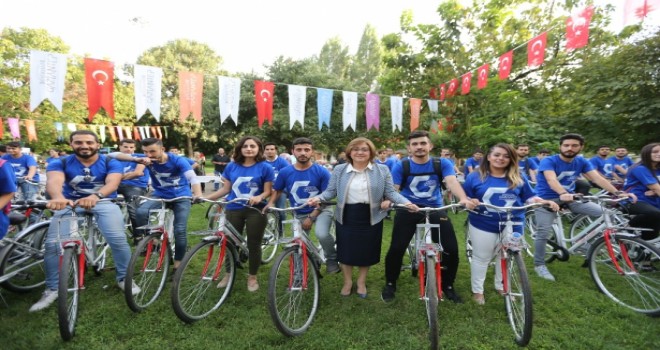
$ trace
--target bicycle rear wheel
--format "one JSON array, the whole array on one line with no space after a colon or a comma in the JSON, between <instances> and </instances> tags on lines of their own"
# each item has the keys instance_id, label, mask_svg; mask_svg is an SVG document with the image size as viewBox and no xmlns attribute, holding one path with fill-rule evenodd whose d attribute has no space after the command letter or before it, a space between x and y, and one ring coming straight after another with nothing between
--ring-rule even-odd
<instances>
[{"instance_id":1,"label":"bicycle rear wheel","mask_svg":"<svg viewBox=\"0 0 660 350\"><path fill-rule=\"evenodd\" d=\"M3 282L0 285L10 291L21 293L27 292L38 288L44 284L45 280L44 258L45 246L45 238L48 230L49 222L43 222L34 225L26 231L21 232L15 239L18 244L10 243L3 247L0 253L0 276L7 279Z\"/></svg>"},{"instance_id":2,"label":"bicycle rear wheel","mask_svg":"<svg viewBox=\"0 0 660 350\"><path fill-rule=\"evenodd\" d=\"M63 340L67 341L72 339L75 334L75 328L77 319L79 296L79 274L78 257L75 247L66 247L64 250L61 262L61 267L59 273L58 298L58 317L60 333Z\"/></svg>"},{"instance_id":3,"label":"bicycle rear wheel","mask_svg":"<svg viewBox=\"0 0 660 350\"><path fill-rule=\"evenodd\" d=\"M277 241L280 239L281 235L278 222L279 220L279 214L274 212L269 212L267 215L267 225L265 229L264 236L262 243L262 264L266 264L270 262L275 256L277 252L278 248Z\"/></svg>"},{"instance_id":4,"label":"bicycle rear wheel","mask_svg":"<svg viewBox=\"0 0 660 350\"><path fill-rule=\"evenodd\" d=\"M131 257L126 273L124 284L124 293L126 301L130 309L135 312L140 312L153 303L161 293L165 286L170 265L171 259L170 248L161 241L162 234L158 233L147 236L141 240ZM133 295L132 288L135 283L140 289L139 294Z\"/></svg>"},{"instance_id":5,"label":"bicycle rear wheel","mask_svg":"<svg viewBox=\"0 0 660 350\"><path fill-rule=\"evenodd\" d=\"M223 249L222 241L214 240L209 240L201 242L192 248L184 257L174 276L171 292L171 299L175 313L181 320L187 323L192 323L206 317L221 306L228 298L233 287L236 273L236 253L232 245L227 242Z\"/></svg>"},{"instance_id":6,"label":"bicycle rear wheel","mask_svg":"<svg viewBox=\"0 0 660 350\"><path fill-rule=\"evenodd\" d=\"M428 255L425 259L426 263L425 270L425 279L426 283L425 288L425 295L424 300L425 300L429 331L430 349L438 349L439 345L438 311L438 282L436 273L437 269L435 258Z\"/></svg>"},{"instance_id":7,"label":"bicycle rear wheel","mask_svg":"<svg viewBox=\"0 0 660 350\"><path fill-rule=\"evenodd\" d=\"M94 235L94 247L93 247L95 254L95 261L91 263L93 263L93 269L96 275L100 275L105 267L107 259L107 252L108 246L105 238L99 229L95 224L94 226L89 228L90 231L89 234Z\"/></svg>"},{"instance_id":8,"label":"bicycle rear wheel","mask_svg":"<svg viewBox=\"0 0 660 350\"><path fill-rule=\"evenodd\" d=\"M599 290L611 299L619 304L638 312L652 316L660 316L660 249L637 237L619 234L610 235L609 241L602 237L595 241L588 254L590 273Z\"/></svg>"},{"instance_id":9,"label":"bicycle rear wheel","mask_svg":"<svg viewBox=\"0 0 660 350\"><path fill-rule=\"evenodd\" d=\"M309 328L318 309L320 289L318 272L310 256L303 257L301 247L295 246L288 248L277 257L270 271L268 294L268 306L271 317L278 330L283 334L290 337L301 335Z\"/></svg>"},{"instance_id":10,"label":"bicycle rear wheel","mask_svg":"<svg viewBox=\"0 0 660 350\"><path fill-rule=\"evenodd\" d=\"M504 296L507 316L515 336L515 342L521 346L526 346L531 339L533 318L531 289L523 258L519 251L509 251L506 261L506 272L504 280L505 294Z\"/></svg>"}]
</instances>

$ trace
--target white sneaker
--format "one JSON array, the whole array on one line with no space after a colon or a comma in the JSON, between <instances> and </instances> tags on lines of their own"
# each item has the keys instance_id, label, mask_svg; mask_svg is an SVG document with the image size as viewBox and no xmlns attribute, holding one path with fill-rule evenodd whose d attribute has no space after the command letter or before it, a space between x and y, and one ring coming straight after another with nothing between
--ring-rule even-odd
<instances>
[{"instance_id":1,"label":"white sneaker","mask_svg":"<svg viewBox=\"0 0 660 350\"><path fill-rule=\"evenodd\" d=\"M141 291L141 290L137 284L133 281L132 280L132 284L131 291L132 295L136 295L140 293ZM125 282L126 281L122 280L118 282L118 287L123 291L125 291Z\"/></svg>"},{"instance_id":2,"label":"white sneaker","mask_svg":"<svg viewBox=\"0 0 660 350\"><path fill-rule=\"evenodd\" d=\"M535 270L538 276L544 279L551 281L555 281L555 277L551 274L545 265L541 265L539 266L535 266L534 270Z\"/></svg>"},{"instance_id":3,"label":"white sneaker","mask_svg":"<svg viewBox=\"0 0 660 350\"><path fill-rule=\"evenodd\" d=\"M36 303L32 305L30 309L29 308L29 312L34 312L42 310L50 306L58 297L58 291L56 290L49 290L47 289L42 295L41 299Z\"/></svg>"}]
</instances>

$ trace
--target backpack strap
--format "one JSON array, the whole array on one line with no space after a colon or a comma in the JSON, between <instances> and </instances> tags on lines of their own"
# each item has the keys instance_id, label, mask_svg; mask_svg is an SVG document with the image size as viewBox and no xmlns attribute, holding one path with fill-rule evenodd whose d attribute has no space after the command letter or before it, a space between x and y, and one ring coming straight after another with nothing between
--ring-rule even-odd
<instances>
[{"instance_id":1,"label":"backpack strap","mask_svg":"<svg viewBox=\"0 0 660 350\"><path fill-rule=\"evenodd\" d=\"M443 176L441 166L441 159L437 158L432 158L433 166L434 171L430 173L426 173L412 174L413 175L432 175L434 174L438 176L440 185L444 188L443 180ZM410 160L411 159L407 158L401 161L402 165L403 172L401 186L406 185L407 177L411 175L410 170Z\"/></svg>"}]
</instances>

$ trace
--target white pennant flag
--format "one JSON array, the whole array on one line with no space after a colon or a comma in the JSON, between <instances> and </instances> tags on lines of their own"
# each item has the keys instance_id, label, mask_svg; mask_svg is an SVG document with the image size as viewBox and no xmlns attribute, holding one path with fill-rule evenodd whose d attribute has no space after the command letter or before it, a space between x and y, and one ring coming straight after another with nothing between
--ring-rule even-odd
<instances>
[{"instance_id":1,"label":"white pennant flag","mask_svg":"<svg viewBox=\"0 0 660 350\"><path fill-rule=\"evenodd\" d=\"M392 131L394 132L398 128L401 132L403 129L402 125L403 103L403 98L399 96L391 96L390 99L391 106L392 122Z\"/></svg>"},{"instance_id":2,"label":"white pennant flag","mask_svg":"<svg viewBox=\"0 0 660 350\"><path fill-rule=\"evenodd\" d=\"M288 85L289 99L290 128L291 130L296 121L300 123L302 128L304 129L304 117L305 113L306 93L306 87L297 85Z\"/></svg>"},{"instance_id":3,"label":"white pennant flag","mask_svg":"<svg viewBox=\"0 0 660 350\"><path fill-rule=\"evenodd\" d=\"M100 140L102 144L105 143L106 138L106 134L105 129L106 131L106 125L100 125L98 126L99 130L99 134Z\"/></svg>"},{"instance_id":4,"label":"white pennant flag","mask_svg":"<svg viewBox=\"0 0 660 350\"><path fill-rule=\"evenodd\" d=\"M157 67L145 66L135 64L134 69L135 109L136 107L137 121L145 114L148 109L157 121L160 121L161 93L161 84L163 73L162 69Z\"/></svg>"},{"instance_id":5,"label":"white pennant flag","mask_svg":"<svg viewBox=\"0 0 660 350\"><path fill-rule=\"evenodd\" d=\"M357 92L342 91L343 99L343 129L346 130L349 126L352 127L353 131L356 131L357 112L358 100L357 96Z\"/></svg>"},{"instance_id":6,"label":"white pennant flag","mask_svg":"<svg viewBox=\"0 0 660 350\"><path fill-rule=\"evenodd\" d=\"M431 99L427 100L430 112L434 114L437 114L438 112L438 100L429 100Z\"/></svg>"},{"instance_id":7,"label":"white pennant flag","mask_svg":"<svg viewBox=\"0 0 660 350\"><path fill-rule=\"evenodd\" d=\"M234 78L219 76L219 102L221 125L229 115L237 126L238 123L238 113L240 98L240 88L241 80L238 78Z\"/></svg>"},{"instance_id":8,"label":"white pennant flag","mask_svg":"<svg viewBox=\"0 0 660 350\"><path fill-rule=\"evenodd\" d=\"M67 56L63 54L32 50L30 54L30 111L34 111L41 103L45 99L49 99L58 111L62 112L63 96L65 84L65 79L67 67Z\"/></svg>"},{"instance_id":9,"label":"white pennant flag","mask_svg":"<svg viewBox=\"0 0 660 350\"><path fill-rule=\"evenodd\" d=\"M139 128L138 126L139 135L140 133L140 138L143 139L147 138L147 137L145 129L147 127L141 126Z\"/></svg>"}]
</instances>

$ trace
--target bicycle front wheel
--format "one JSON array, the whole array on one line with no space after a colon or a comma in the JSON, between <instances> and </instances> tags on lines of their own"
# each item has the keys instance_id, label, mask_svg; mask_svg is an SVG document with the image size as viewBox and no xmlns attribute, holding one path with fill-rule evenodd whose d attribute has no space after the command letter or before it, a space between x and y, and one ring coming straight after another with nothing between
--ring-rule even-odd
<instances>
[{"instance_id":1,"label":"bicycle front wheel","mask_svg":"<svg viewBox=\"0 0 660 350\"><path fill-rule=\"evenodd\" d=\"M191 249L184 257L174 276L171 297L174 311L181 320L187 323L192 323L204 318L220 307L228 298L233 287L236 274L236 254L234 248L229 243L225 247L217 241L202 241Z\"/></svg>"},{"instance_id":2,"label":"bicycle front wheel","mask_svg":"<svg viewBox=\"0 0 660 350\"><path fill-rule=\"evenodd\" d=\"M274 258L276 254L278 249L278 245L277 243L281 236L279 225L279 214L270 211L267 215L267 225L265 229L264 236L262 243L262 264L266 264L270 262Z\"/></svg>"},{"instance_id":3,"label":"bicycle front wheel","mask_svg":"<svg viewBox=\"0 0 660 350\"><path fill-rule=\"evenodd\" d=\"M10 291L21 293L27 292L38 288L44 284L45 280L44 258L45 246L45 239L49 226L48 222L44 222L33 225L33 229L28 228L28 231L23 231L15 239L18 244L12 243L8 243L0 252L0 275L3 279L8 278L0 284L0 285Z\"/></svg>"},{"instance_id":4,"label":"bicycle front wheel","mask_svg":"<svg viewBox=\"0 0 660 350\"><path fill-rule=\"evenodd\" d=\"M135 312L140 312L153 303L158 298L165 286L170 265L171 256L169 247L161 242L161 234L157 233L146 237L140 241L130 259L124 282L124 292L126 301L130 309ZM137 294L133 294L133 283L140 289Z\"/></svg>"},{"instance_id":5,"label":"bicycle front wheel","mask_svg":"<svg viewBox=\"0 0 660 350\"><path fill-rule=\"evenodd\" d=\"M288 247L277 257L270 271L268 294L268 306L271 317L278 330L283 334L291 337L303 334L310 326L318 308L320 289L318 273L310 256L304 257L300 246Z\"/></svg>"},{"instance_id":6,"label":"bicycle front wheel","mask_svg":"<svg viewBox=\"0 0 660 350\"><path fill-rule=\"evenodd\" d=\"M425 300L429 330L430 349L438 349L439 345L438 309L438 282L436 273L437 271L437 265L434 257L430 256L426 257L425 276L426 285L425 286Z\"/></svg>"},{"instance_id":7,"label":"bicycle front wheel","mask_svg":"<svg viewBox=\"0 0 660 350\"><path fill-rule=\"evenodd\" d=\"M638 312L652 316L660 316L660 250L653 245L637 237L619 234L615 234L609 237L609 241L602 237L595 241L588 254L589 267L592 278L601 292L611 299L619 304Z\"/></svg>"},{"instance_id":8,"label":"bicycle front wheel","mask_svg":"<svg viewBox=\"0 0 660 350\"><path fill-rule=\"evenodd\" d=\"M63 340L67 341L72 339L75 334L75 329L78 311L79 293L79 272L78 257L75 247L67 247L64 250L61 262L61 267L59 273L58 298L58 316L60 333Z\"/></svg>"},{"instance_id":9,"label":"bicycle front wheel","mask_svg":"<svg viewBox=\"0 0 660 350\"><path fill-rule=\"evenodd\" d=\"M509 251L506 260L506 274L504 279L505 295L504 294L507 317L515 335L515 342L521 346L526 346L531 339L532 333L532 324L533 318L531 289L526 269L522 255L516 251Z\"/></svg>"}]
</instances>

